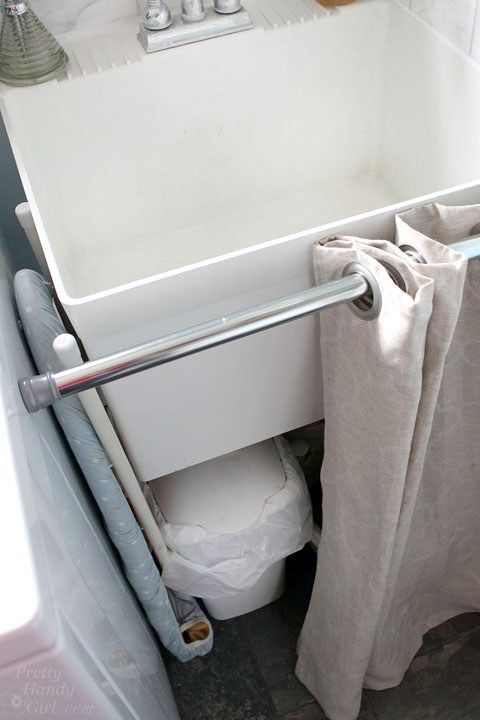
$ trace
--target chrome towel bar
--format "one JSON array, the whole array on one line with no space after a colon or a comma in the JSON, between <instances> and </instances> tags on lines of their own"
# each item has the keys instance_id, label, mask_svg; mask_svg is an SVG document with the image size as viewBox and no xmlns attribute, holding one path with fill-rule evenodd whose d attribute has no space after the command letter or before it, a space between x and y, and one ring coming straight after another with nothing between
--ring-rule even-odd
<instances>
[{"instance_id":1,"label":"chrome towel bar","mask_svg":"<svg viewBox=\"0 0 480 720\"><path fill-rule=\"evenodd\" d=\"M172 361L270 328L344 302L354 301L370 292L370 278L354 273L319 286L313 287L224 317L218 318L105 357L90 361L71 369L22 379L19 384L22 397L29 412L35 412L62 398Z\"/></svg>"},{"instance_id":2,"label":"chrome towel bar","mask_svg":"<svg viewBox=\"0 0 480 720\"><path fill-rule=\"evenodd\" d=\"M346 267L341 278L189 328L96 360L89 361L79 366L54 373L48 373L20 380L19 386L27 411L32 413L49 406L60 399L196 353L233 341L334 306L347 302L357 315L368 320L377 317L381 306L381 294L375 279L368 269L358 264L352 264ZM480 255L480 234L451 246L465 254L469 259Z\"/></svg>"}]
</instances>

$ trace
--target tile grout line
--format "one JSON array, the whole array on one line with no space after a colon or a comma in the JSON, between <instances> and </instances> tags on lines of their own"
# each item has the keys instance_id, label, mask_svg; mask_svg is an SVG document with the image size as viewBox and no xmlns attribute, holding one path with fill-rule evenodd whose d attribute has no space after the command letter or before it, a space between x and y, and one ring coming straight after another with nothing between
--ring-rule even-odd
<instances>
[{"instance_id":1,"label":"tile grout line","mask_svg":"<svg viewBox=\"0 0 480 720\"><path fill-rule=\"evenodd\" d=\"M460 633L456 636L451 638L444 641L440 641L434 644L423 652L417 653L416 657L423 657L438 649L446 646L454 642L465 640L475 633L480 633L480 621L478 626L470 630Z\"/></svg>"},{"instance_id":2,"label":"tile grout line","mask_svg":"<svg viewBox=\"0 0 480 720\"><path fill-rule=\"evenodd\" d=\"M271 718L265 720L281 720L286 718L288 719L289 714L309 705L316 703L321 710L324 716L325 715L323 711L312 694L309 699L302 703L294 710L285 711L285 713L279 714L274 700L258 659L253 649L250 636L248 632L244 629L244 634L246 638L250 657L267 690L270 701L275 711L275 715ZM319 718L319 720L323 720L323 718Z\"/></svg>"},{"instance_id":3,"label":"tile grout line","mask_svg":"<svg viewBox=\"0 0 480 720\"><path fill-rule=\"evenodd\" d=\"M269 718L266 717L266 720L275 720L280 717L277 712L277 710L271 694L270 689L267 684L265 677L261 669L260 664L253 649L251 639L242 621L242 616L240 616L239 628L243 630L244 636L248 650L249 657L251 661L252 666L261 678L265 688L268 693L268 698L275 714Z\"/></svg>"}]
</instances>

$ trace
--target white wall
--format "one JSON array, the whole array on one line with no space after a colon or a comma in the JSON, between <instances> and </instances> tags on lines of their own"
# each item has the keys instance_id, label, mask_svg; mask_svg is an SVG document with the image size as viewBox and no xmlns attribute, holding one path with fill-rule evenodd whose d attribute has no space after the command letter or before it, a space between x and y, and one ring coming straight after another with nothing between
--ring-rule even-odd
<instances>
[{"instance_id":1,"label":"white wall","mask_svg":"<svg viewBox=\"0 0 480 720\"><path fill-rule=\"evenodd\" d=\"M480 0L401 0L401 2L424 19L436 29L457 45L460 49L469 54L480 63Z\"/></svg>"},{"instance_id":2,"label":"white wall","mask_svg":"<svg viewBox=\"0 0 480 720\"><path fill-rule=\"evenodd\" d=\"M136 15L138 11L137 0L31 0L31 6L50 31L57 34L77 30L82 30L105 24L111 21Z\"/></svg>"},{"instance_id":3,"label":"white wall","mask_svg":"<svg viewBox=\"0 0 480 720\"><path fill-rule=\"evenodd\" d=\"M480 0L477 0L477 5L472 37L471 51L471 55L476 61L480 63Z\"/></svg>"}]
</instances>

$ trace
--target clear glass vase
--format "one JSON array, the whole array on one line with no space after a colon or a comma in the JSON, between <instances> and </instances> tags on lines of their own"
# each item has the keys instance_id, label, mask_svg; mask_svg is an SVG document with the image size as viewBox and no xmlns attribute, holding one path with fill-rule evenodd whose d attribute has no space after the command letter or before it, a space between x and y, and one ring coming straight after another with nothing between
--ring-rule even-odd
<instances>
[{"instance_id":1,"label":"clear glass vase","mask_svg":"<svg viewBox=\"0 0 480 720\"><path fill-rule=\"evenodd\" d=\"M19 86L41 83L56 77L64 73L68 58L64 50L31 9L28 2L14 2L10 0L0 0L1 25L0 30L0 80L8 84Z\"/></svg>"}]
</instances>

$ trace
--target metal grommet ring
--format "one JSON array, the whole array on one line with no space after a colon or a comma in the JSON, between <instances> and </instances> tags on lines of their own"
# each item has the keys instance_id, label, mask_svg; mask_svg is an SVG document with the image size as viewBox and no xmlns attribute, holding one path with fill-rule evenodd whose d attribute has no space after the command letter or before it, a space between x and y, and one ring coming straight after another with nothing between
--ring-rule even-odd
<instances>
[{"instance_id":1,"label":"metal grommet ring","mask_svg":"<svg viewBox=\"0 0 480 720\"><path fill-rule=\"evenodd\" d=\"M407 256L416 262L420 264L427 264L426 260L414 247L407 244L399 246L399 249L404 252Z\"/></svg>"},{"instance_id":2,"label":"metal grommet ring","mask_svg":"<svg viewBox=\"0 0 480 720\"><path fill-rule=\"evenodd\" d=\"M355 262L351 262L345 266L342 272L342 277L355 273L362 276L368 284L368 289L366 293L360 297L347 303L354 314L358 317L364 320L374 320L379 316L382 306L382 297L379 285L375 277L371 271L362 264Z\"/></svg>"},{"instance_id":3,"label":"metal grommet ring","mask_svg":"<svg viewBox=\"0 0 480 720\"><path fill-rule=\"evenodd\" d=\"M384 267L388 274L391 279L397 287L404 292L406 292L406 284L403 277L397 269L390 264L384 261L380 261L381 265Z\"/></svg>"}]
</instances>

